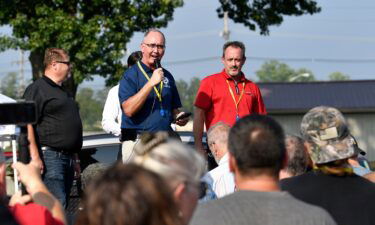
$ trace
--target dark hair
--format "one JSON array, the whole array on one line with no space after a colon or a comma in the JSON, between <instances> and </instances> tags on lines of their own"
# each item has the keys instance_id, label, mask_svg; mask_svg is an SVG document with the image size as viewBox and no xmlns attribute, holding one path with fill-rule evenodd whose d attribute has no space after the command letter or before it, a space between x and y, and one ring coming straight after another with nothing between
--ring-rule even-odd
<instances>
[{"instance_id":1,"label":"dark hair","mask_svg":"<svg viewBox=\"0 0 375 225\"><path fill-rule=\"evenodd\" d=\"M83 200L83 209L78 216L77 224L86 225L110 225L115 224L120 225L141 225L145 224L158 225L168 225L181 224L178 214L177 208L168 187L158 175L137 165L117 163L111 167L100 176L91 182L87 188L85 196Z\"/></svg>"},{"instance_id":2,"label":"dark hair","mask_svg":"<svg viewBox=\"0 0 375 225\"><path fill-rule=\"evenodd\" d=\"M288 160L287 159L287 164L286 168L287 172L294 176L296 176L305 173L308 167L308 154L305 150L304 145L304 141L301 137L294 135L287 135L285 140Z\"/></svg>"},{"instance_id":3,"label":"dark hair","mask_svg":"<svg viewBox=\"0 0 375 225\"><path fill-rule=\"evenodd\" d=\"M136 63L138 63L136 62L142 59L142 52L140 51L134 51L136 52L132 52L129 56L127 60L127 64L129 68L130 67Z\"/></svg>"},{"instance_id":4,"label":"dark hair","mask_svg":"<svg viewBox=\"0 0 375 225\"><path fill-rule=\"evenodd\" d=\"M246 59L245 52L246 48L245 50L245 46L242 42L236 41L228 41L230 42L226 42L223 47L223 53L222 57L225 57L225 52L228 47L240 48L242 51L243 55L243 59Z\"/></svg>"},{"instance_id":5,"label":"dark hair","mask_svg":"<svg viewBox=\"0 0 375 225\"><path fill-rule=\"evenodd\" d=\"M248 175L256 175L264 173L268 173L273 176L277 176L281 168L285 152L284 132L281 126L275 120L268 116L262 115L254 114L245 117L235 124L231 130L230 130L228 147L230 152L234 157L238 168L241 174Z\"/></svg>"},{"instance_id":6,"label":"dark hair","mask_svg":"<svg viewBox=\"0 0 375 225\"><path fill-rule=\"evenodd\" d=\"M46 69L53 61L61 61L66 60L65 57L69 57L67 52L63 49L57 48L47 48L45 52L44 59L44 65Z\"/></svg>"}]
</instances>

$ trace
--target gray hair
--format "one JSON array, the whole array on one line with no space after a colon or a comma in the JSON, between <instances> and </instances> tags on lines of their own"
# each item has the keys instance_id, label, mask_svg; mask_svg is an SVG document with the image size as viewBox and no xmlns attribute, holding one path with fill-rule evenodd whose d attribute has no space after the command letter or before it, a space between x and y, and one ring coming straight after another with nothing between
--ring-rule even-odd
<instances>
[{"instance_id":1,"label":"gray hair","mask_svg":"<svg viewBox=\"0 0 375 225\"><path fill-rule=\"evenodd\" d=\"M147 30L144 35L144 39L152 32L156 32L161 34L164 40L164 45L166 45L166 39L164 34L158 29L154 28L151 28Z\"/></svg>"},{"instance_id":2,"label":"gray hair","mask_svg":"<svg viewBox=\"0 0 375 225\"><path fill-rule=\"evenodd\" d=\"M192 148L175 139L168 137L167 132L159 132L151 135L152 137L145 141L140 141L135 147L135 155L132 162L156 173L165 179L173 189L178 184L185 181L198 182L205 171L205 162L202 156Z\"/></svg>"},{"instance_id":3,"label":"gray hair","mask_svg":"<svg viewBox=\"0 0 375 225\"><path fill-rule=\"evenodd\" d=\"M84 169L81 175L81 184L82 190L85 190L89 183L95 178L99 176L104 173L104 171L109 167L102 163L94 163L92 164L91 164Z\"/></svg>"},{"instance_id":4,"label":"gray hair","mask_svg":"<svg viewBox=\"0 0 375 225\"><path fill-rule=\"evenodd\" d=\"M285 139L286 148L287 152L287 156L288 160L287 163L286 171L292 175L295 176L305 173L307 169L308 163L308 157L309 157L304 147L304 141L301 137L294 135L287 135Z\"/></svg>"},{"instance_id":5,"label":"gray hair","mask_svg":"<svg viewBox=\"0 0 375 225\"><path fill-rule=\"evenodd\" d=\"M222 122L219 122L212 126L211 126L207 132L207 137L209 145L214 142L217 143L227 146L229 133L230 129L230 126Z\"/></svg>"}]
</instances>

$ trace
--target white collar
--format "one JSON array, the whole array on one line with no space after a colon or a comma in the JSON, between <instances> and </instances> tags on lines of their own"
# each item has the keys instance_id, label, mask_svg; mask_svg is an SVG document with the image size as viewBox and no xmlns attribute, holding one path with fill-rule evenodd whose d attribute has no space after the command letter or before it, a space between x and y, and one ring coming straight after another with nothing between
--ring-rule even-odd
<instances>
[{"instance_id":1,"label":"white collar","mask_svg":"<svg viewBox=\"0 0 375 225\"><path fill-rule=\"evenodd\" d=\"M229 160L229 154L227 153L219 160L218 165L221 165L227 163Z\"/></svg>"}]
</instances>

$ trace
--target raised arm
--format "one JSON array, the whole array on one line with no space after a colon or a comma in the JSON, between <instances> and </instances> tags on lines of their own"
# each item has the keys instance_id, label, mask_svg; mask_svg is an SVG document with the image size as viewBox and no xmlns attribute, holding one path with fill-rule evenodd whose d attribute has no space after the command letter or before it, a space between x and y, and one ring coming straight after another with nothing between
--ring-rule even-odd
<instances>
[{"instance_id":1,"label":"raised arm","mask_svg":"<svg viewBox=\"0 0 375 225\"><path fill-rule=\"evenodd\" d=\"M17 170L19 174L19 178L24 185L25 185L26 189L34 203L41 205L47 208L51 213L53 217L61 221L66 224L65 216L64 211L62 206L59 202L49 191L42 181L38 167L32 162L26 165L22 163L18 162L12 165Z\"/></svg>"},{"instance_id":2,"label":"raised arm","mask_svg":"<svg viewBox=\"0 0 375 225\"><path fill-rule=\"evenodd\" d=\"M142 87L140 91L139 91L134 95L125 101L121 103L123 111L128 117L131 117L139 111L143 106L148 96L155 86L159 84L162 80L164 76L164 74L162 68L161 68L154 70L153 74L149 81Z\"/></svg>"}]
</instances>

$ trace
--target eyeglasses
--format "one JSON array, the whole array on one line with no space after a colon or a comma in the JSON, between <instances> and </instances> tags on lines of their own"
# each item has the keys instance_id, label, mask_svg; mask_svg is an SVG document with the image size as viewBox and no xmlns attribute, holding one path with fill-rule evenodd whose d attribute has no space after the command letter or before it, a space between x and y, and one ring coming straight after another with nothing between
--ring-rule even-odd
<instances>
[{"instance_id":1,"label":"eyeglasses","mask_svg":"<svg viewBox=\"0 0 375 225\"><path fill-rule=\"evenodd\" d=\"M58 63L62 63L67 65L68 66L72 65L70 61L55 61Z\"/></svg>"},{"instance_id":2,"label":"eyeglasses","mask_svg":"<svg viewBox=\"0 0 375 225\"><path fill-rule=\"evenodd\" d=\"M165 49L165 45L160 45L152 43L151 44L147 43L142 43L144 44L150 48L153 49L157 48L159 50L164 50Z\"/></svg>"}]
</instances>

